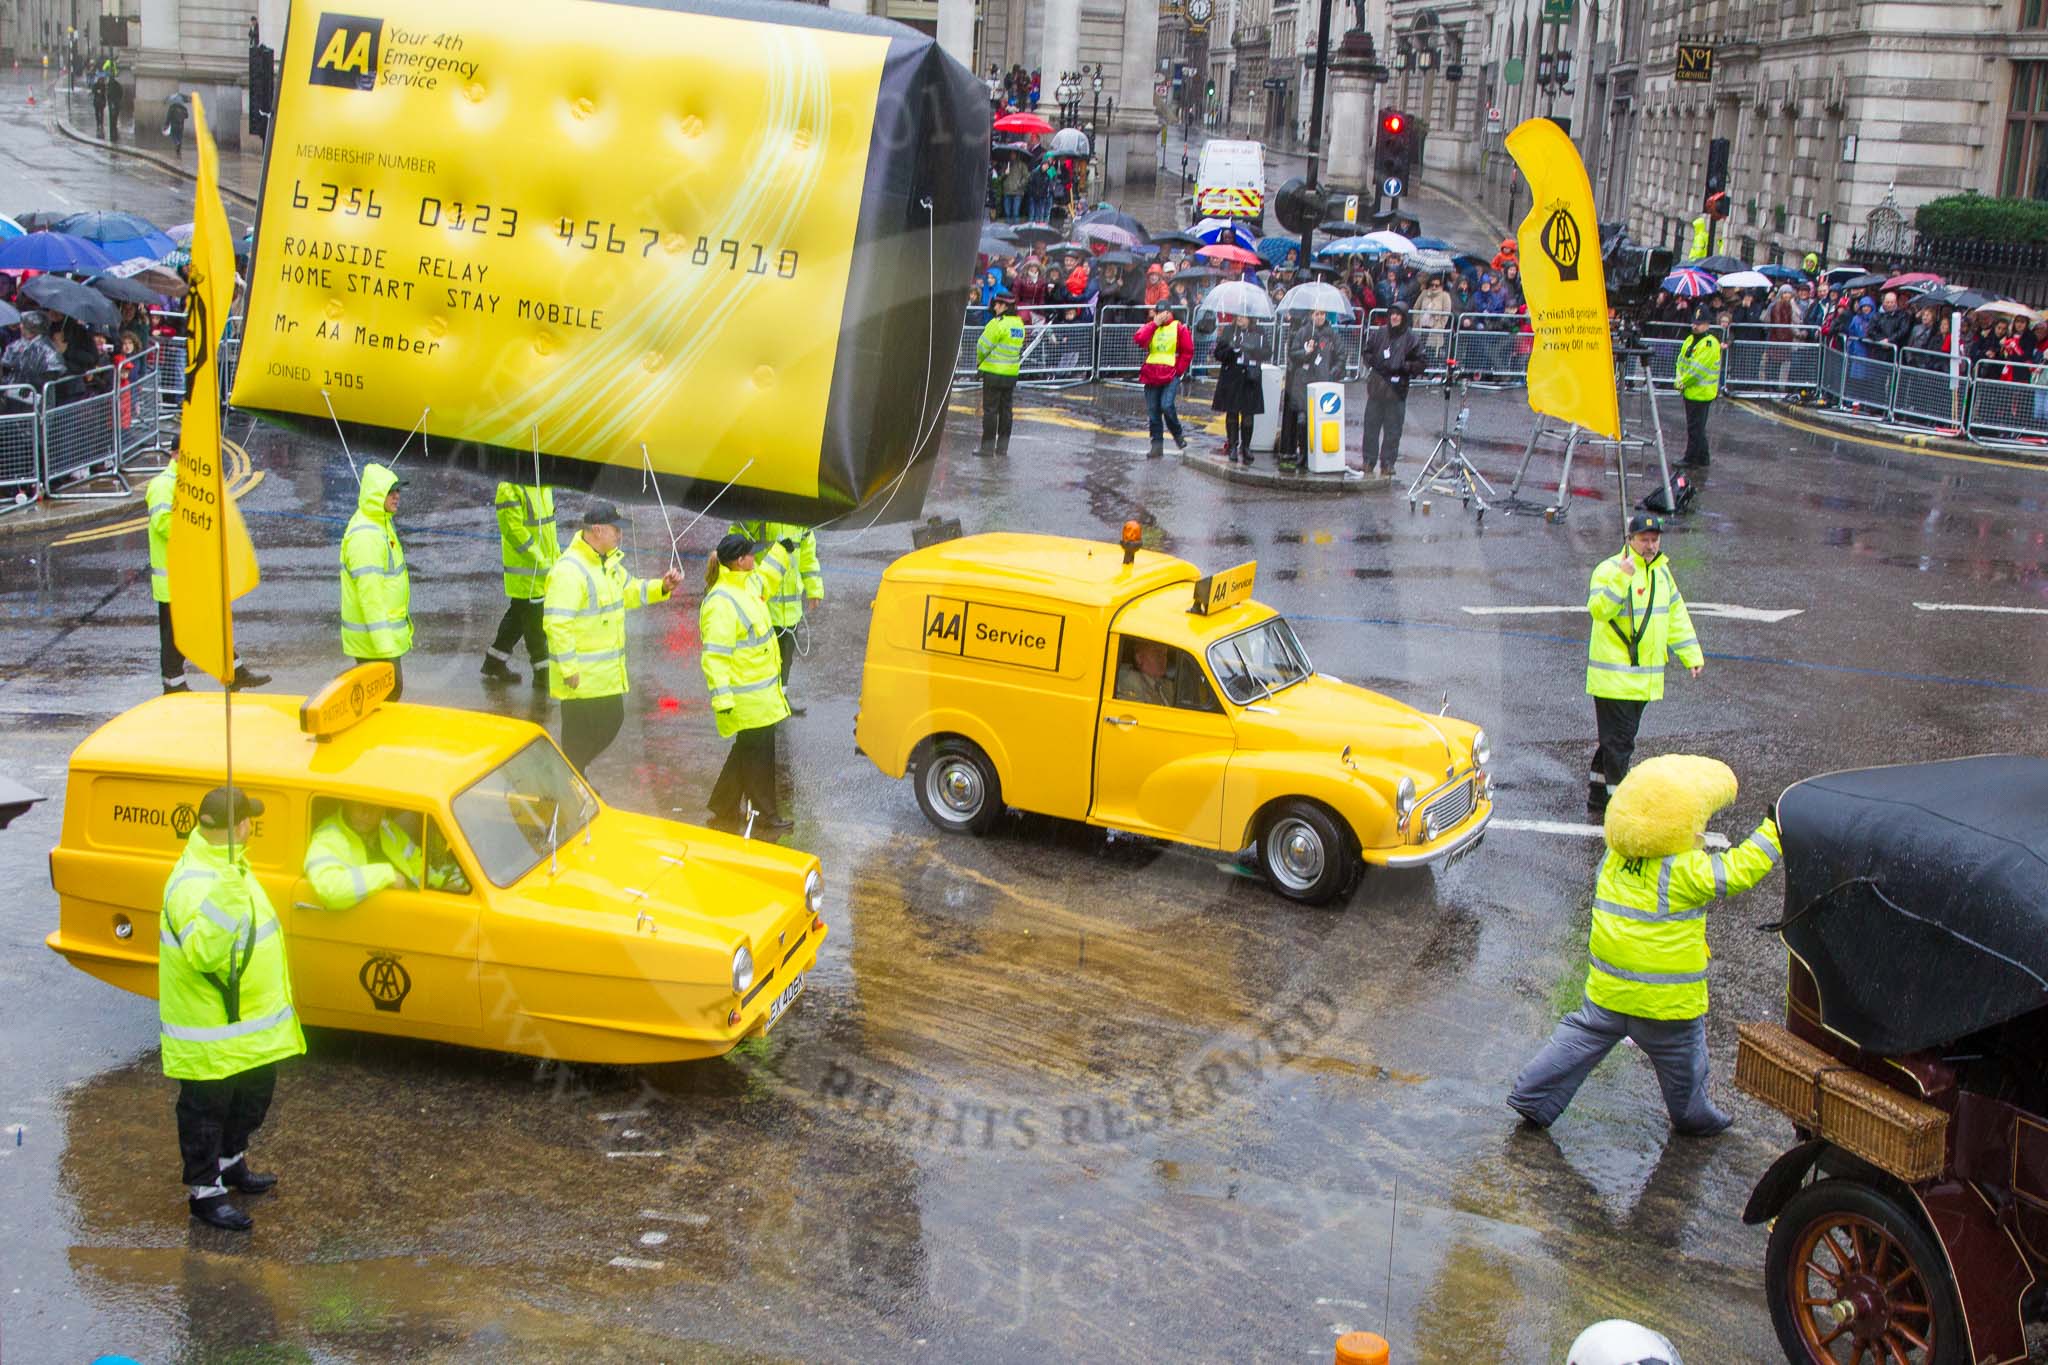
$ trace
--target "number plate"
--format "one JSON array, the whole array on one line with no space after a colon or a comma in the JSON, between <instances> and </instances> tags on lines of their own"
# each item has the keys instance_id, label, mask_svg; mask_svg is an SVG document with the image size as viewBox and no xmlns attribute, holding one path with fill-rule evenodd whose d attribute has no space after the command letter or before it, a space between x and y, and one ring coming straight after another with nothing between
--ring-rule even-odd
<instances>
[{"instance_id":1,"label":"number plate","mask_svg":"<svg viewBox=\"0 0 2048 1365\"><path fill-rule=\"evenodd\" d=\"M764 1029L773 1025L790 1005L796 1000L803 990L805 978L800 974L778 995L769 1008Z\"/></svg>"},{"instance_id":2,"label":"number plate","mask_svg":"<svg viewBox=\"0 0 2048 1365\"><path fill-rule=\"evenodd\" d=\"M1448 856L1440 866L1445 869L1455 865L1477 850L1484 841L1484 834L1464 845Z\"/></svg>"}]
</instances>

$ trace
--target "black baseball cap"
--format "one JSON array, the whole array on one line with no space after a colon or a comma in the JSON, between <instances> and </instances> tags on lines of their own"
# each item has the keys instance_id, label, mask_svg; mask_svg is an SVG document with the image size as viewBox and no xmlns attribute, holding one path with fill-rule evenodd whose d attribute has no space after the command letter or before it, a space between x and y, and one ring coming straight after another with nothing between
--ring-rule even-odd
<instances>
[{"instance_id":1,"label":"black baseball cap","mask_svg":"<svg viewBox=\"0 0 2048 1365\"><path fill-rule=\"evenodd\" d=\"M1637 513L1631 517L1627 525L1627 534L1632 535L1643 533L1654 533L1661 534L1665 528L1663 518L1649 513Z\"/></svg>"},{"instance_id":2,"label":"black baseball cap","mask_svg":"<svg viewBox=\"0 0 2048 1365\"><path fill-rule=\"evenodd\" d=\"M730 532L719 541L715 552L721 563L729 567L738 560L757 551L757 543L750 537L738 532Z\"/></svg>"},{"instance_id":3,"label":"black baseball cap","mask_svg":"<svg viewBox=\"0 0 2048 1365\"><path fill-rule=\"evenodd\" d=\"M598 526L618 526L622 520L616 505L609 501L600 499L587 504L582 520L582 525L587 527Z\"/></svg>"},{"instance_id":4,"label":"black baseball cap","mask_svg":"<svg viewBox=\"0 0 2048 1365\"><path fill-rule=\"evenodd\" d=\"M237 788L217 787L206 794L200 803L198 817L200 826L210 829L225 829L233 827L243 819L261 816L265 808L262 802Z\"/></svg>"}]
</instances>

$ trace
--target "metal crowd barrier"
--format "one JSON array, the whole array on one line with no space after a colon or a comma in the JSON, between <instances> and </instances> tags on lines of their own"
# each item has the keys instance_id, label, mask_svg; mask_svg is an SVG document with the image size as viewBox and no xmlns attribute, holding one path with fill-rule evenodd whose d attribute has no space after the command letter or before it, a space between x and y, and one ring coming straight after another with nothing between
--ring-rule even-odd
<instances>
[{"instance_id":1,"label":"metal crowd barrier","mask_svg":"<svg viewBox=\"0 0 2048 1365\"><path fill-rule=\"evenodd\" d=\"M42 488L40 395L34 387L26 385L0 386L0 513L33 506Z\"/></svg>"},{"instance_id":2,"label":"metal crowd barrier","mask_svg":"<svg viewBox=\"0 0 2048 1365\"><path fill-rule=\"evenodd\" d=\"M182 312L162 312L154 315L158 322L177 328L173 334L155 336L155 342L162 354L159 370L159 391L174 416L185 395L187 341L184 330L187 325L187 315Z\"/></svg>"},{"instance_id":3,"label":"metal crowd barrier","mask_svg":"<svg viewBox=\"0 0 2048 1365\"><path fill-rule=\"evenodd\" d=\"M1757 323L1732 325L1724 353L1723 388L1740 396L1787 396L1815 392L1821 387L1819 328L1792 324Z\"/></svg>"},{"instance_id":4,"label":"metal crowd barrier","mask_svg":"<svg viewBox=\"0 0 2048 1365\"><path fill-rule=\"evenodd\" d=\"M2048 364L2035 365L1982 359L1964 380L1969 389L1968 418L1965 434L1977 444L2008 449L2036 450L2048 444Z\"/></svg>"},{"instance_id":5,"label":"metal crowd barrier","mask_svg":"<svg viewBox=\"0 0 2048 1365\"><path fill-rule=\"evenodd\" d=\"M1484 388L1502 388L1518 386L1526 381L1528 362L1533 345L1533 336L1523 330L1528 318L1520 314L1468 313L1457 318L1452 354L1459 369L1472 384Z\"/></svg>"},{"instance_id":6,"label":"metal crowd barrier","mask_svg":"<svg viewBox=\"0 0 2048 1365\"><path fill-rule=\"evenodd\" d=\"M1101 308L1099 314L1100 329L1097 350L1097 376L1105 382L1127 385L1137 384L1146 352L1134 339L1135 331L1150 321L1154 310L1141 305L1108 305ZM1171 310L1175 319L1185 325L1190 324L1186 308L1177 306Z\"/></svg>"},{"instance_id":7,"label":"metal crowd barrier","mask_svg":"<svg viewBox=\"0 0 2048 1365\"><path fill-rule=\"evenodd\" d=\"M156 348L152 347L142 354L44 385L41 402L41 463L44 494L52 500L122 497L131 491L122 469L126 457L157 444ZM81 486L111 480L113 488L88 489Z\"/></svg>"},{"instance_id":8,"label":"metal crowd barrier","mask_svg":"<svg viewBox=\"0 0 2048 1365\"><path fill-rule=\"evenodd\" d=\"M1019 384L1037 387L1069 387L1088 383L1097 373L1098 332L1094 321L1050 322L1027 328L1025 350L1018 377Z\"/></svg>"},{"instance_id":9,"label":"metal crowd barrier","mask_svg":"<svg viewBox=\"0 0 2048 1365\"><path fill-rule=\"evenodd\" d=\"M1839 337L1829 339L1823 366L1823 394L1843 418L1883 424L1892 421L1891 402L1895 374L1894 349L1888 343Z\"/></svg>"},{"instance_id":10,"label":"metal crowd barrier","mask_svg":"<svg viewBox=\"0 0 2048 1365\"><path fill-rule=\"evenodd\" d=\"M1959 361L1945 351L1903 349L1893 368L1890 422L1930 425L1945 431L1962 431L1971 401L1972 384L1968 361Z\"/></svg>"}]
</instances>

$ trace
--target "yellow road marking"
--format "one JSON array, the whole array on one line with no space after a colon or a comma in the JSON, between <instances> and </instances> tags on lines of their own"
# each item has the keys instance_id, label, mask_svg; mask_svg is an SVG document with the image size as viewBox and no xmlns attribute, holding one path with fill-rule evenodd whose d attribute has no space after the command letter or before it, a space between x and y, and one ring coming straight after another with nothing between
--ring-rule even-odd
<instances>
[{"instance_id":1,"label":"yellow road marking","mask_svg":"<svg viewBox=\"0 0 2048 1365\"><path fill-rule=\"evenodd\" d=\"M228 452L228 496L237 501L263 481L266 472L253 470L250 458L245 448L223 437L223 446ZM147 515L106 526L74 533L53 542L52 548L92 542L117 537L148 528Z\"/></svg>"},{"instance_id":2,"label":"yellow road marking","mask_svg":"<svg viewBox=\"0 0 2048 1365\"><path fill-rule=\"evenodd\" d=\"M1809 433L1877 448L1947 460L2042 472L2046 467L2042 462L2019 460L1946 451L1926 445L1864 436L1847 429L1804 422L1760 406L1749 400L1730 399L1737 408L1778 424Z\"/></svg>"},{"instance_id":3,"label":"yellow road marking","mask_svg":"<svg viewBox=\"0 0 2048 1365\"><path fill-rule=\"evenodd\" d=\"M1018 422L1034 422L1118 437L1143 437L1143 429L1112 427L1091 420L1069 416L1054 409L1038 408L1015 408L1013 415ZM1221 415L1205 418L1194 418L1183 415L1184 428L1218 435L1226 429ZM949 405L950 411L965 417L979 418L980 413L977 407L955 403Z\"/></svg>"}]
</instances>

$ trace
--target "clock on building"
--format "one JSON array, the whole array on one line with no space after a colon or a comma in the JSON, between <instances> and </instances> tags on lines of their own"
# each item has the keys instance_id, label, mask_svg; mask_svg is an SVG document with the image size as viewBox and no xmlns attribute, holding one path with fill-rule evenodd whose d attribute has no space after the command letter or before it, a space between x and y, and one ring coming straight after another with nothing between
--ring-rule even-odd
<instances>
[{"instance_id":1,"label":"clock on building","mask_svg":"<svg viewBox=\"0 0 2048 1365\"><path fill-rule=\"evenodd\" d=\"M1190 22L1197 25L1206 25L1213 15L1213 0L1186 0L1185 13Z\"/></svg>"}]
</instances>

